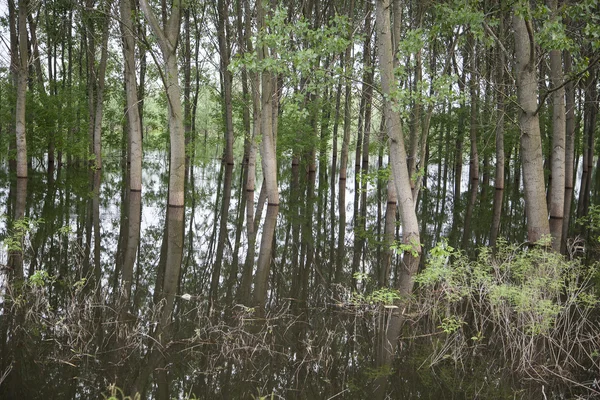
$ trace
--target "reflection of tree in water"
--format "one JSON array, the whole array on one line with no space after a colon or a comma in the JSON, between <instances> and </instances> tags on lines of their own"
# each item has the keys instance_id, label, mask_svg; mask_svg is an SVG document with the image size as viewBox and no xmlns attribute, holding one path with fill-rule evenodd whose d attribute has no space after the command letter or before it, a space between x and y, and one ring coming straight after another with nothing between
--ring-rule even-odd
<instances>
[{"instance_id":1,"label":"reflection of tree in water","mask_svg":"<svg viewBox=\"0 0 600 400\"><path fill-rule=\"evenodd\" d=\"M118 188L110 184L114 166L107 159L99 198L103 252L99 268L89 266L88 275L83 275L87 231L96 229L88 221L88 173L57 176L53 185L56 195L54 210L40 202L28 204L30 216L43 216L45 222L30 231L32 248L24 254L26 266L35 263L43 271L30 275L24 288L10 287L3 306L0 323L3 344L0 368L6 378L0 388L0 398L8 398L19 389L25 398L58 398L97 397L112 383L128 394L138 391L146 398L247 398L275 394L275 398L374 398L382 381L387 382L385 395L395 398L438 398L512 397L515 390L528 389L521 382L523 370L511 377L513 361L507 359L492 329L482 332L480 342L471 325L476 320L468 302L448 304L448 308L469 324L450 333L453 320L431 314L432 304L442 304L442 285L415 293L416 305L407 309L397 357L391 366L379 361L390 309L379 304L393 293L380 290L377 259L377 220L365 219L366 247L358 267L361 274L350 276L350 264L340 270L339 282L335 284L337 241L330 241L331 222L327 198L315 197L316 177L299 164L295 186L282 191L282 200L273 238L264 310L242 301L247 236L237 234L246 227L232 223L246 213L247 203L240 198L243 171L221 167L218 161L190 171L185 219L182 208L164 207L166 183L148 186L142 198L126 191L125 201L119 202ZM168 239L184 247L183 261L170 269L160 243ZM546 371L544 387L566 392L565 385ZM45 242L38 233L50 226L68 226L73 221L73 228L45 232ZM571 368L569 377L585 383L590 377ZM164 236L169 227L183 235L185 221L185 238ZM119 237L108 228L127 223ZM230 200L221 185L231 178ZM376 204L368 203L367 215L377 215ZM44 186L33 174L29 187ZM216 262L220 262L219 280L213 280ZM351 278L369 277L358 282L354 293ZM249 260L251 280L254 276L255 259ZM350 233L344 251L353 249ZM135 238L138 225L141 233L138 246ZM398 259L391 253L392 270ZM146 171L160 166L149 162ZM115 268L113 252L120 255ZM158 175L144 177L152 182ZM137 258L130 264L137 247ZM311 214L317 208L322 214Z\"/></svg>"},{"instance_id":2,"label":"reflection of tree in water","mask_svg":"<svg viewBox=\"0 0 600 400\"><path fill-rule=\"evenodd\" d=\"M358 345L355 336L366 334L367 324L352 311L307 310L294 314L287 308L272 311L259 318L255 309L238 305L228 310L223 308L211 310L217 314L231 314L230 318L216 319L207 314L208 299L183 296L176 299L176 313L171 324L165 321L170 299L140 310L137 316L122 309L124 303L105 304L109 294L102 290L94 291L86 290L84 281L65 283L60 291L51 288L54 284L49 280L43 280L27 289L26 299L18 307L27 310L18 330L26 332L23 338L24 348L37 350L23 354L23 364L32 367L46 372L23 376L23 382L40 388L39 396L49 396L67 389L95 393L104 390L107 383L115 382L126 391L136 389L154 398L161 389L156 377L150 380L150 374L168 370L169 391L194 393L200 398L213 398L217 396L244 398L259 393L278 393L285 397L296 394L301 397L344 390L346 383L357 380L352 376L369 357L370 347ZM49 306L50 291L62 298L56 310Z\"/></svg>"},{"instance_id":3,"label":"reflection of tree in water","mask_svg":"<svg viewBox=\"0 0 600 400\"><path fill-rule=\"evenodd\" d=\"M185 294L163 299L157 303L147 302L134 315L126 311L127 303L107 300L111 297L106 288L86 288L86 281L67 279L61 282L42 274L28 284L19 299L16 291L9 292L7 298L22 319L3 320L3 330L9 346L17 339L20 344L20 383L25 393L34 388L27 398L51 398L59 394L63 398L73 398L76 394L93 396L106 391L109 384L115 384L128 395L137 390L146 398L185 396L201 398L247 398L274 393L282 398L329 398L337 394L344 398L364 398L372 395L381 379L389 379L388 392L399 398L434 398L486 396L513 396L514 384L502 370L511 363L502 347L474 343L463 336L472 334L468 329L445 333L432 318L420 318L419 313L409 314L411 326L400 339L401 354L392 371L388 366L376 367L378 328L385 321L390 309L370 303L371 299L340 290L341 296L310 308L293 308L290 303L270 310L263 317L255 309L240 305L214 306L209 309L209 298ZM10 380L0 387L0 393L11 393ZM3 371L10 367L3 355ZM443 329L452 330L451 320ZM552 388L552 380L547 378L548 388ZM428 301L442 301L432 296Z\"/></svg>"}]
</instances>

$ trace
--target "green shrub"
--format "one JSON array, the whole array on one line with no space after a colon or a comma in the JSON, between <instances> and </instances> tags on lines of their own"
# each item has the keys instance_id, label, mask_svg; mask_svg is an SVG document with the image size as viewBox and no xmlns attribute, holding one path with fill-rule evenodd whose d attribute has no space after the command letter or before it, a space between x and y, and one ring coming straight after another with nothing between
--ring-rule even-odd
<instances>
[{"instance_id":1,"label":"green shrub","mask_svg":"<svg viewBox=\"0 0 600 400\"><path fill-rule=\"evenodd\" d=\"M481 248L477 260L469 260L464 254L442 242L429 253L426 268L415 277L417 288L415 302L425 329L443 334L436 353L431 356L431 364L446 359L449 353L455 360L457 352L463 357L483 351L491 353L490 360L498 360L500 369L508 367L514 372L525 372L541 379L545 376L573 377L575 373L584 373L589 368L598 369L597 360L593 356L600 348L600 327L596 320L599 300L593 290L592 279L598 265L585 266L578 260L570 260L557 253L549 251L543 243L534 246L499 244L495 254L488 248Z\"/></svg>"}]
</instances>

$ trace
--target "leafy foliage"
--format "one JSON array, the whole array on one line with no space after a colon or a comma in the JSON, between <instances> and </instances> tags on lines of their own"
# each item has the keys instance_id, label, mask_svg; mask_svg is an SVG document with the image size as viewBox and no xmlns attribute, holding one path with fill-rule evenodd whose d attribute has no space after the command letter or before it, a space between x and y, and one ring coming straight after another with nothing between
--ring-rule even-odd
<instances>
[{"instance_id":1,"label":"leafy foliage","mask_svg":"<svg viewBox=\"0 0 600 400\"><path fill-rule=\"evenodd\" d=\"M597 265L586 267L577 260L569 260L557 253L548 251L543 242L531 247L499 243L496 253L489 248L480 248L478 259L470 260L461 252L442 242L430 252L426 268L414 280L420 287L416 301L417 307L436 328L451 336L461 349L460 353L464 355L467 348L485 345L493 350L492 341L501 342L503 355L512 365L515 370L528 371L535 369L538 374L547 373L552 366L561 364L563 368L581 372L581 361L575 361L575 354L586 354L586 360L593 361L592 353L600 347L598 326L592 318L600 303L593 289L592 281ZM439 349L442 353L451 351L451 346ZM431 358L444 359L438 354ZM541 354L552 354L550 359Z\"/></svg>"}]
</instances>

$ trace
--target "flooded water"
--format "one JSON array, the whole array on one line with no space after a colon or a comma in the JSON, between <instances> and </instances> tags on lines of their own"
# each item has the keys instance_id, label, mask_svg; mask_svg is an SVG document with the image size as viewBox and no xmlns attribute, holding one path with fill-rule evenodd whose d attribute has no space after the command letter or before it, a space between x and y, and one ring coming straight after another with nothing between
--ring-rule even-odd
<instances>
[{"instance_id":1,"label":"flooded water","mask_svg":"<svg viewBox=\"0 0 600 400\"><path fill-rule=\"evenodd\" d=\"M464 360L457 356L434 362L436 345L449 345L444 335L415 334L416 320L406 324L394 366L380 366L377 350L386 309L369 302L357 301L357 294L372 292L382 271L385 183L371 178L364 197L349 177L341 209L336 176L332 183L329 171L309 172L305 165L283 166L280 175L282 200L278 209L253 210L257 222L247 225L247 194L243 187L244 166L226 166L215 156L197 161L187 176L186 208L165 207L168 182L166 155L152 152L144 160L143 193L128 191L119 157L108 157L101 172L68 165L48 173L41 165L34 169L25 185L10 176L7 166L1 171L0 200L3 215L12 217L21 206L26 223L19 227L7 216L0 221L3 242L0 311L0 399L87 399L114 396L120 399L138 392L146 399L250 399L254 398L335 399L394 398L398 399L563 398L564 391L549 392L541 383L530 384L502 369L502 359L491 362L483 357ZM441 236L452 236L452 219L422 215L428 247ZM444 217L452 212L450 188L447 198L426 194L420 202ZM262 229L269 224L276 224L270 252L261 255ZM258 278L259 257L267 257L265 281ZM254 305L260 286L265 289L264 307ZM25 284L12 285L10 276L23 276ZM441 194L437 176L427 184ZM183 248L181 261L172 255L174 248ZM483 235L474 227L474 240L481 244ZM397 274L398 255L394 255L392 278ZM511 218L523 218L516 203ZM515 229L515 238L523 237L523 230ZM22 237L22 249L12 247ZM8 260L22 253L22 261ZM358 273L371 279L356 279Z\"/></svg>"}]
</instances>

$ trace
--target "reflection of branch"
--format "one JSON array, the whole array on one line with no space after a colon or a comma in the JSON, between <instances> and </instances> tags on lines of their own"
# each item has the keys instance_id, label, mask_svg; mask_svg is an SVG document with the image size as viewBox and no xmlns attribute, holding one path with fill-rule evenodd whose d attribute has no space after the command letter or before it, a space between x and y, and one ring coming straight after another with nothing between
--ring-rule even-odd
<instances>
[{"instance_id":1,"label":"reflection of branch","mask_svg":"<svg viewBox=\"0 0 600 400\"><path fill-rule=\"evenodd\" d=\"M569 79L565 81L560 85L556 87L546 91L543 95L534 114L535 116L539 112L545 101L549 95L565 86L569 83L579 78L587 72L593 67L600 61L600 56L593 61L589 64L587 68L580 72L574 75Z\"/></svg>"}]
</instances>

